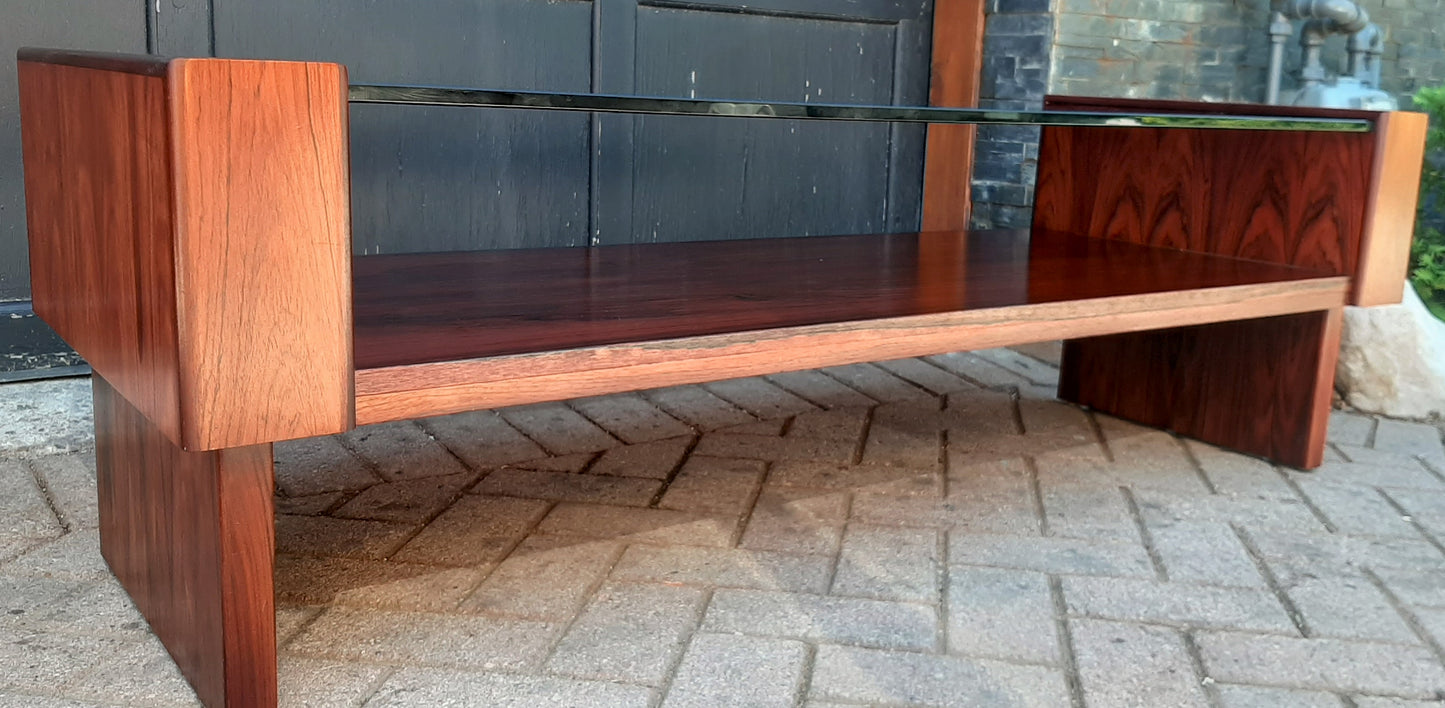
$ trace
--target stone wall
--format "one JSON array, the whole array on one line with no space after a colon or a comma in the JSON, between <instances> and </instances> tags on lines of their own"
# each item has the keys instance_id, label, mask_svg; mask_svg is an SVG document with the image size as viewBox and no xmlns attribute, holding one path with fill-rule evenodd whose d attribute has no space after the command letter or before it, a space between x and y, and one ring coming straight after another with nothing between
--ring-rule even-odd
<instances>
[{"instance_id":1,"label":"stone wall","mask_svg":"<svg viewBox=\"0 0 1445 708\"><path fill-rule=\"evenodd\" d=\"M1049 90L1059 94L1234 101L1262 100L1265 81L1263 68L1268 62L1268 44L1264 33L1268 18L1268 0L1236 3L1228 0L1059 0L1056 41L1052 53L1053 80Z\"/></svg>"},{"instance_id":2,"label":"stone wall","mask_svg":"<svg viewBox=\"0 0 1445 708\"><path fill-rule=\"evenodd\" d=\"M1058 0L987 0L980 105L986 107L1022 109L1038 109L1049 88L1050 55L1054 39L1055 18L1053 11ZM972 223L978 227L1023 227L1030 222L1033 183L1037 157L1038 128L981 125L978 132L972 193L973 204Z\"/></svg>"},{"instance_id":3,"label":"stone wall","mask_svg":"<svg viewBox=\"0 0 1445 708\"><path fill-rule=\"evenodd\" d=\"M1071 94L1244 101L1263 101L1268 57L1269 0L1058 0L1056 37L1052 57L1052 92ZM1384 89L1398 96L1403 107L1417 88L1445 83L1445 0L1357 0L1386 34L1382 79ZM1332 73L1340 73L1345 62L1345 38L1337 35L1326 44L1324 61ZM1295 84L1289 75L1298 65L1299 50L1296 37L1287 44L1286 90Z\"/></svg>"},{"instance_id":4,"label":"stone wall","mask_svg":"<svg viewBox=\"0 0 1445 708\"><path fill-rule=\"evenodd\" d=\"M1270 48L1267 33L1270 0L988 0L982 92L986 105L1039 106L1043 93L1216 101L1262 102ZM1386 34L1381 84L1407 107L1418 88L1445 84L1445 0L1358 0ZM1020 226L1028 224L1036 146L1036 131L1013 129L981 130L973 191L975 227ZM1332 73L1339 73L1345 61L1344 37L1333 37L1324 49L1324 61ZM1289 39L1283 88L1292 89L1299 56L1297 38Z\"/></svg>"}]
</instances>

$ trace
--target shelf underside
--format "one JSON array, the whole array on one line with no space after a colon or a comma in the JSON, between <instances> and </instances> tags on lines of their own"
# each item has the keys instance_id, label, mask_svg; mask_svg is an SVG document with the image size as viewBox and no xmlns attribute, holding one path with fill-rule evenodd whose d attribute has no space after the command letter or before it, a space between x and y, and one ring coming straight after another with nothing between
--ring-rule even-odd
<instances>
[{"instance_id":1,"label":"shelf underside","mask_svg":"<svg viewBox=\"0 0 1445 708\"><path fill-rule=\"evenodd\" d=\"M843 363L1042 340L1267 316L1338 307L1344 300L1348 279L1299 268L1047 232L985 231L775 239L357 257L354 262L355 354L358 423Z\"/></svg>"}]
</instances>

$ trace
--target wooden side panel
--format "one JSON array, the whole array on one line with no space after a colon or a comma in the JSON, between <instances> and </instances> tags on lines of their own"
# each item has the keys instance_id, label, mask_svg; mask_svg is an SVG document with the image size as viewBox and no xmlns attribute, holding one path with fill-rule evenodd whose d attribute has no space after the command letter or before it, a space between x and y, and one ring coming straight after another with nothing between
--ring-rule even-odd
<instances>
[{"instance_id":1,"label":"wooden side panel","mask_svg":"<svg viewBox=\"0 0 1445 708\"><path fill-rule=\"evenodd\" d=\"M207 452L183 452L100 376L93 377L101 549L107 562L206 706L275 706L277 698L273 586L274 530L272 449L270 444Z\"/></svg>"},{"instance_id":2,"label":"wooden side panel","mask_svg":"<svg viewBox=\"0 0 1445 708\"><path fill-rule=\"evenodd\" d=\"M214 449L339 432L351 427L351 297L347 130L347 80L344 68L334 64L195 59L174 60L169 73L175 185L179 358L183 447L190 449Z\"/></svg>"},{"instance_id":3,"label":"wooden side panel","mask_svg":"<svg viewBox=\"0 0 1445 708\"><path fill-rule=\"evenodd\" d=\"M1173 129L1047 128L1042 134L1034 226L1097 237L1301 266L1337 274L1353 274L1359 265L1360 244L1375 148L1372 134L1316 133Z\"/></svg>"},{"instance_id":4,"label":"wooden side panel","mask_svg":"<svg viewBox=\"0 0 1445 708\"><path fill-rule=\"evenodd\" d=\"M1403 282L1407 276L1411 240L1414 228L1429 117L1424 113L1392 112L1383 115L1377 124L1375 156L1362 240L1360 261L1351 304L1362 306L1393 304L1401 301Z\"/></svg>"},{"instance_id":5,"label":"wooden side panel","mask_svg":"<svg viewBox=\"0 0 1445 708\"><path fill-rule=\"evenodd\" d=\"M1092 338L1065 342L1059 397L1150 426L1166 428L1194 438L1303 469L1315 468L1322 463L1343 309L1337 307L1327 311Z\"/></svg>"},{"instance_id":6,"label":"wooden side panel","mask_svg":"<svg viewBox=\"0 0 1445 708\"><path fill-rule=\"evenodd\" d=\"M1046 107L1063 110L1246 114L1374 120L1376 129L1370 134L1270 133L1247 131L1154 131L1051 127L1043 130L1035 219L1036 226L1071 229L1079 233L1327 269L1353 277L1352 305L1367 306L1399 302L1408 261L1427 126L1423 114L1329 109L1054 96L1046 99Z\"/></svg>"},{"instance_id":7,"label":"wooden side panel","mask_svg":"<svg viewBox=\"0 0 1445 708\"><path fill-rule=\"evenodd\" d=\"M956 107L977 105L985 20L983 0L936 0L934 12L931 85L929 100L931 105ZM960 125L930 125L928 130L925 168L922 231L967 229L971 208L971 183L976 127Z\"/></svg>"},{"instance_id":8,"label":"wooden side panel","mask_svg":"<svg viewBox=\"0 0 1445 708\"><path fill-rule=\"evenodd\" d=\"M170 439L180 440L177 370L176 306L172 241L171 192L163 62L142 58L95 60L87 67L25 60L49 56L26 52L18 63L26 200L34 306L38 314Z\"/></svg>"},{"instance_id":9,"label":"wooden side panel","mask_svg":"<svg viewBox=\"0 0 1445 708\"><path fill-rule=\"evenodd\" d=\"M1191 136L1206 157L1209 207L1205 234L1194 233L1186 248L1345 274L1356 270L1374 145L1370 135L1326 133L1295 133L1285 136L1256 132L1217 132L1213 134Z\"/></svg>"}]
</instances>

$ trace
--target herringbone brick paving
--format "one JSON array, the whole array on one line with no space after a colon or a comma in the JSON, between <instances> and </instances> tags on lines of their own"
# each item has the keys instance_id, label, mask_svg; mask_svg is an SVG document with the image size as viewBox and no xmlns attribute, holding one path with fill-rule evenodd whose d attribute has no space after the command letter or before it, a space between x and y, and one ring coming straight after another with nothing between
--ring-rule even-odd
<instances>
[{"instance_id":1,"label":"herringbone brick paving","mask_svg":"<svg viewBox=\"0 0 1445 708\"><path fill-rule=\"evenodd\" d=\"M1445 701L1445 452L1438 427L1338 412L1332 420L1329 462L1313 474L1296 472L1055 402L1053 351L1034 347L885 362L384 425L277 447L277 591L282 700L284 705L456 706L1215 706L1424 707ZM195 699L97 555L93 455L79 453L0 461L0 706L191 705Z\"/></svg>"}]
</instances>

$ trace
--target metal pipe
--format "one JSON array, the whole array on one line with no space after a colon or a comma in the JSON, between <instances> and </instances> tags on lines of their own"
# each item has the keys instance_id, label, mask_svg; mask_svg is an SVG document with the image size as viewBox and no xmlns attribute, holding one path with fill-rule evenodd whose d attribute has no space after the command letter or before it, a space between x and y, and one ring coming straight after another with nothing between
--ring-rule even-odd
<instances>
[{"instance_id":1,"label":"metal pipe","mask_svg":"<svg viewBox=\"0 0 1445 708\"><path fill-rule=\"evenodd\" d=\"M1364 29L1370 22L1368 14L1365 10L1352 0L1276 0L1273 6L1275 10L1293 18L1324 21L1326 34L1338 33L1351 34Z\"/></svg>"},{"instance_id":2,"label":"metal pipe","mask_svg":"<svg viewBox=\"0 0 1445 708\"><path fill-rule=\"evenodd\" d=\"M1292 33L1291 18L1308 20L1301 31L1302 63L1300 78L1306 90L1324 81L1328 75L1320 60L1321 49L1327 35L1339 33L1348 34L1365 33L1374 26L1369 20L1368 13L1353 0L1271 0L1272 15L1269 30L1272 44L1265 103L1278 104L1283 64L1283 38ZM1372 71L1367 53L1362 52L1358 56L1352 43L1350 57L1350 70L1358 74ZM1371 40L1367 34L1358 40L1366 46Z\"/></svg>"},{"instance_id":3,"label":"metal pipe","mask_svg":"<svg viewBox=\"0 0 1445 708\"><path fill-rule=\"evenodd\" d=\"M1369 69L1369 79L1370 85L1378 90L1381 86L1382 56L1384 52L1383 39L1383 35L1377 35L1376 40L1367 52L1367 61Z\"/></svg>"},{"instance_id":4,"label":"metal pipe","mask_svg":"<svg viewBox=\"0 0 1445 708\"><path fill-rule=\"evenodd\" d=\"M1266 103L1272 105L1278 105L1283 71L1283 55L1286 41L1293 32L1293 26L1288 17L1282 12L1277 11L1272 14L1269 30L1271 46L1267 79Z\"/></svg>"},{"instance_id":5,"label":"metal pipe","mask_svg":"<svg viewBox=\"0 0 1445 708\"><path fill-rule=\"evenodd\" d=\"M1364 85L1373 88L1379 88L1379 59L1383 51L1383 34L1377 25L1371 23L1365 28L1351 35L1348 48L1349 58L1348 72Z\"/></svg>"},{"instance_id":6,"label":"metal pipe","mask_svg":"<svg viewBox=\"0 0 1445 708\"><path fill-rule=\"evenodd\" d=\"M1328 33L1326 21L1318 19L1313 19L1305 23L1301 31L1300 43L1302 48L1302 65L1300 76L1303 85L1301 91L1306 90L1322 82L1328 76L1320 59L1322 46Z\"/></svg>"},{"instance_id":7,"label":"metal pipe","mask_svg":"<svg viewBox=\"0 0 1445 708\"><path fill-rule=\"evenodd\" d=\"M1379 32L1378 27L1372 23L1365 28L1351 35L1348 42L1347 49L1348 58L1347 67L1348 74L1364 82L1368 77L1367 53L1371 44L1371 36Z\"/></svg>"}]
</instances>

